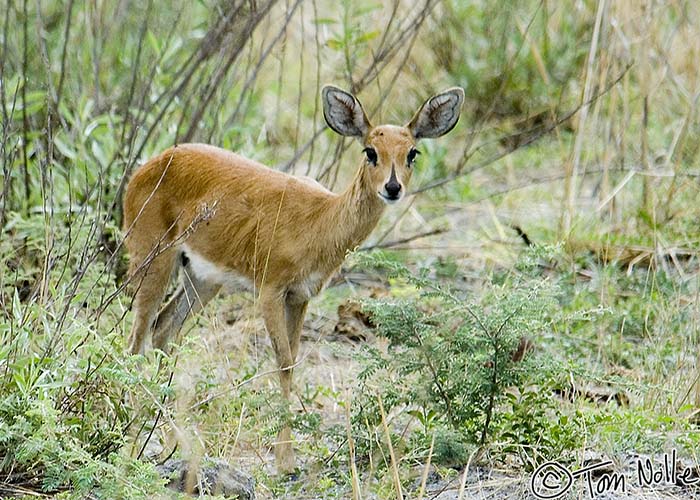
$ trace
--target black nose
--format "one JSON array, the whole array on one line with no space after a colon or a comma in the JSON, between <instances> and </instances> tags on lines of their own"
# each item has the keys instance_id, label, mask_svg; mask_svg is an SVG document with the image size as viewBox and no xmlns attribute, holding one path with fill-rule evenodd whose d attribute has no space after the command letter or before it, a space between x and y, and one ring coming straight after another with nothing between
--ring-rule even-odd
<instances>
[{"instance_id":1,"label":"black nose","mask_svg":"<svg viewBox=\"0 0 700 500\"><path fill-rule=\"evenodd\" d=\"M385 183L385 188L387 195L391 198L397 198L401 190L401 184L393 180L390 180L386 185Z\"/></svg>"}]
</instances>

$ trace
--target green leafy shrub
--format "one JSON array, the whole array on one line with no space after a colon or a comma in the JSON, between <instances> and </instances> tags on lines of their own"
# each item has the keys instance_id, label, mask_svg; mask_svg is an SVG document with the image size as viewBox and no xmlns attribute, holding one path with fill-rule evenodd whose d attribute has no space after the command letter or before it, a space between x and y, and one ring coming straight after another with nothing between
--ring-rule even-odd
<instances>
[{"instance_id":1,"label":"green leafy shrub","mask_svg":"<svg viewBox=\"0 0 700 500\"><path fill-rule=\"evenodd\" d=\"M42 273L43 281L33 283L28 297L20 297L20 291L10 282L3 283L0 332L0 471L5 483L47 493L55 493L66 490L79 497L90 495L106 498L142 498L162 491L163 485L153 466L128 455L125 443L155 418L170 390L167 376L170 360L163 358L157 366L146 365L137 357L124 356L122 329L104 327L98 336L96 326L120 321L119 304L106 299L115 289L105 262L96 250L87 266L80 251L89 248L88 240L92 235L90 226L69 227L55 225L52 237L80 250L63 254L59 265L47 264ZM23 260L27 278L35 280L35 263L54 262L50 247L43 246L46 230L41 216L21 219L11 213L16 240L20 238L24 245L15 257ZM8 255L13 250L6 239L0 247Z\"/></svg>"},{"instance_id":2,"label":"green leafy shrub","mask_svg":"<svg viewBox=\"0 0 700 500\"><path fill-rule=\"evenodd\" d=\"M136 408L127 402L127 394L137 400L151 393L159 396L167 387L146 379L129 360L121 361L121 340L113 335L81 345L84 336L77 330L63 337L61 347L47 351L46 346L27 336L27 332L4 330L0 334L3 346L2 376L0 380L0 468L10 483L52 492L69 489L80 496L91 492L105 498L114 498L108 491L120 491L119 498L142 498L143 494L160 491L162 484L152 465L127 457L120 452L126 441L129 428L142 419L152 418L152 405ZM79 355L70 355L71 350L77 351Z\"/></svg>"},{"instance_id":3,"label":"green leafy shrub","mask_svg":"<svg viewBox=\"0 0 700 500\"><path fill-rule=\"evenodd\" d=\"M355 403L354 424L369 433L381 423L378 398L382 400L387 412L404 413L419 421L423 444L429 443L432 435L436 436L436 459L455 466L465 462L467 445L484 445L506 427L495 425L509 408L509 388L520 388L536 379L537 365L546 361L522 359L523 338L535 338L548 330L557 313L556 288L545 278L532 276L520 270L501 283L488 286L479 297L468 299L456 292L429 279L427 268L415 276L404 266L382 254L371 254L364 263L389 270L390 275L415 289L415 294L398 299L368 299L363 303L380 335L389 339L388 351L382 352L378 346L364 349L359 379L362 396ZM507 417L529 420L530 416L523 412ZM514 437L513 429L527 429L512 423L509 436ZM531 268L532 263L522 264L520 269ZM542 429L532 428L529 432L536 433Z\"/></svg>"},{"instance_id":4,"label":"green leafy shrub","mask_svg":"<svg viewBox=\"0 0 700 500\"><path fill-rule=\"evenodd\" d=\"M562 410L560 402L554 400L549 391L540 387L535 388L526 388L521 394L507 393L502 413L504 417L498 423L498 436L501 443L501 452L517 456L526 467L532 469L538 464L550 459L561 457L571 450L579 449L583 441L582 426L583 418L578 411L573 416Z\"/></svg>"}]
</instances>

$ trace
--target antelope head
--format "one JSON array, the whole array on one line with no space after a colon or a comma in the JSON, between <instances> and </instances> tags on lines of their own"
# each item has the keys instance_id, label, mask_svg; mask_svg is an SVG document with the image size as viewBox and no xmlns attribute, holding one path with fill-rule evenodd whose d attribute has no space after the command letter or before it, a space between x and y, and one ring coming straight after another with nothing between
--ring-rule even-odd
<instances>
[{"instance_id":1,"label":"antelope head","mask_svg":"<svg viewBox=\"0 0 700 500\"><path fill-rule=\"evenodd\" d=\"M366 169L371 186L382 201L387 204L392 204L402 199L406 192L413 170L416 158L420 153L416 146L421 139L439 137L449 132L457 124L464 99L464 90L458 87L453 87L428 99L418 110L408 124L403 126L391 125L372 126L360 102L355 96L334 86L328 85L322 89L322 96L325 120L331 129L344 136L357 138L362 144L365 157L360 168Z\"/></svg>"}]
</instances>

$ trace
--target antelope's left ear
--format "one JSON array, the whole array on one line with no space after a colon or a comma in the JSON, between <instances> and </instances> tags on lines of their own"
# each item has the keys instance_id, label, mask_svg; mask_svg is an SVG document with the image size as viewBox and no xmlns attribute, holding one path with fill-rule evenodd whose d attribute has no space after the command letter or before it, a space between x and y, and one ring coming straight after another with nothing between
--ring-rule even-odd
<instances>
[{"instance_id":1,"label":"antelope's left ear","mask_svg":"<svg viewBox=\"0 0 700 500\"><path fill-rule=\"evenodd\" d=\"M356 137L360 139L364 138L372 127L366 115L360 102L355 96L332 85L325 85L322 90L322 96L324 116L327 123L331 129L341 135L349 137Z\"/></svg>"},{"instance_id":2,"label":"antelope's left ear","mask_svg":"<svg viewBox=\"0 0 700 500\"><path fill-rule=\"evenodd\" d=\"M464 89L457 87L453 87L428 99L416 113L412 119L406 127L410 130L416 140L424 138L434 138L439 137L447 133L454 128L459 119L462 105L464 101Z\"/></svg>"}]
</instances>

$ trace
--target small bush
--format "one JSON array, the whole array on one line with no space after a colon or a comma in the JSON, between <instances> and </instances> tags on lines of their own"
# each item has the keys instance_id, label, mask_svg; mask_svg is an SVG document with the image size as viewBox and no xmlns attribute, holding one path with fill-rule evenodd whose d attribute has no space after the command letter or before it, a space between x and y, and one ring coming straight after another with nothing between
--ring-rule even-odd
<instances>
[{"instance_id":1,"label":"small bush","mask_svg":"<svg viewBox=\"0 0 700 500\"><path fill-rule=\"evenodd\" d=\"M72 331L64 335L55 346L46 345L53 339L33 333L5 329L0 334L3 351L0 381L0 470L8 483L50 493L68 489L78 496L90 493L103 498L139 498L161 490L162 483L152 465L130 458L120 452L126 441L129 429L152 417L154 403L149 405L148 392L158 397L168 388L141 375L131 360L125 360L121 350L121 339L114 335L85 342L85 333L75 324ZM128 400L142 401L137 409Z\"/></svg>"},{"instance_id":2,"label":"small bush","mask_svg":"<svg viewBox=\"0 0 700 500\"><path fill-rule=\"evenodd\" d=\"M413 287L416 292L411 296L404 291L401 299L369 299L363 303L380 335L390 340L387 353L376 347L367 347L362 354L363 368L359 375L362 397L355 402L354 424L370 432L381 423L378 402L380 397L387 412L403 413L412 417L419 423L424 446L436 435L435 459L449 465L460 465L466 461L468 445L485 445L495 435L508 429L511 437L515 436L513 429L527 430L524 422L531 418L525 412L508 415L510 428L495 425L509 409L509 388L522 388L536 380L537 365L547 364L543 358L529 359L515 354L524 346L523 339L535 338L548 330L557 313L556 288L545 278L522 272L533 267L532 263L524 262L515 273L498 285L490 285L479 298L470 299L429 279L427 269L414 276L405 266L381 254L371 254L364 263L389 270L391 276ZM523 420L522 425L512 421L514 416ZM542 430L531 428L533 435Z\"/></svg>"},{"instance_id":3,"label":"small bush","mask_svg":"<svg viewBox=\"0 0 700 500\"><path fill-rule=\"evenodd\" d=\"M0 471L6 484L51 494L66 490L81 498L89 495L104 498L143 498L162 490L162 483L153 466L130 457L124 447L131 435L153 420L169 389L166 373L170 360L162 359L156 374L137 357L124 356L122 329L104 325L119 323L121 311L118 302L107 303L107 297L116 291L107 264L98 251L91 249L88 241L93 234L90 227L55 226L51 237L69 244L57 265L50 247L43 246L46 230L41 216L23 219L12 213L14 238L3 240L0 250L9 254L13 245L23 244L16 253L33 284L25 297L13 283L5 283L2 291L0 331ZM43 262L51 263L43 271L34 267ZM40 272L44 278L38 282L32 277ZM97 333L100 319L104 328ZM102 303L105 311L98 312Z\"/></svg>"}]
</instances>

